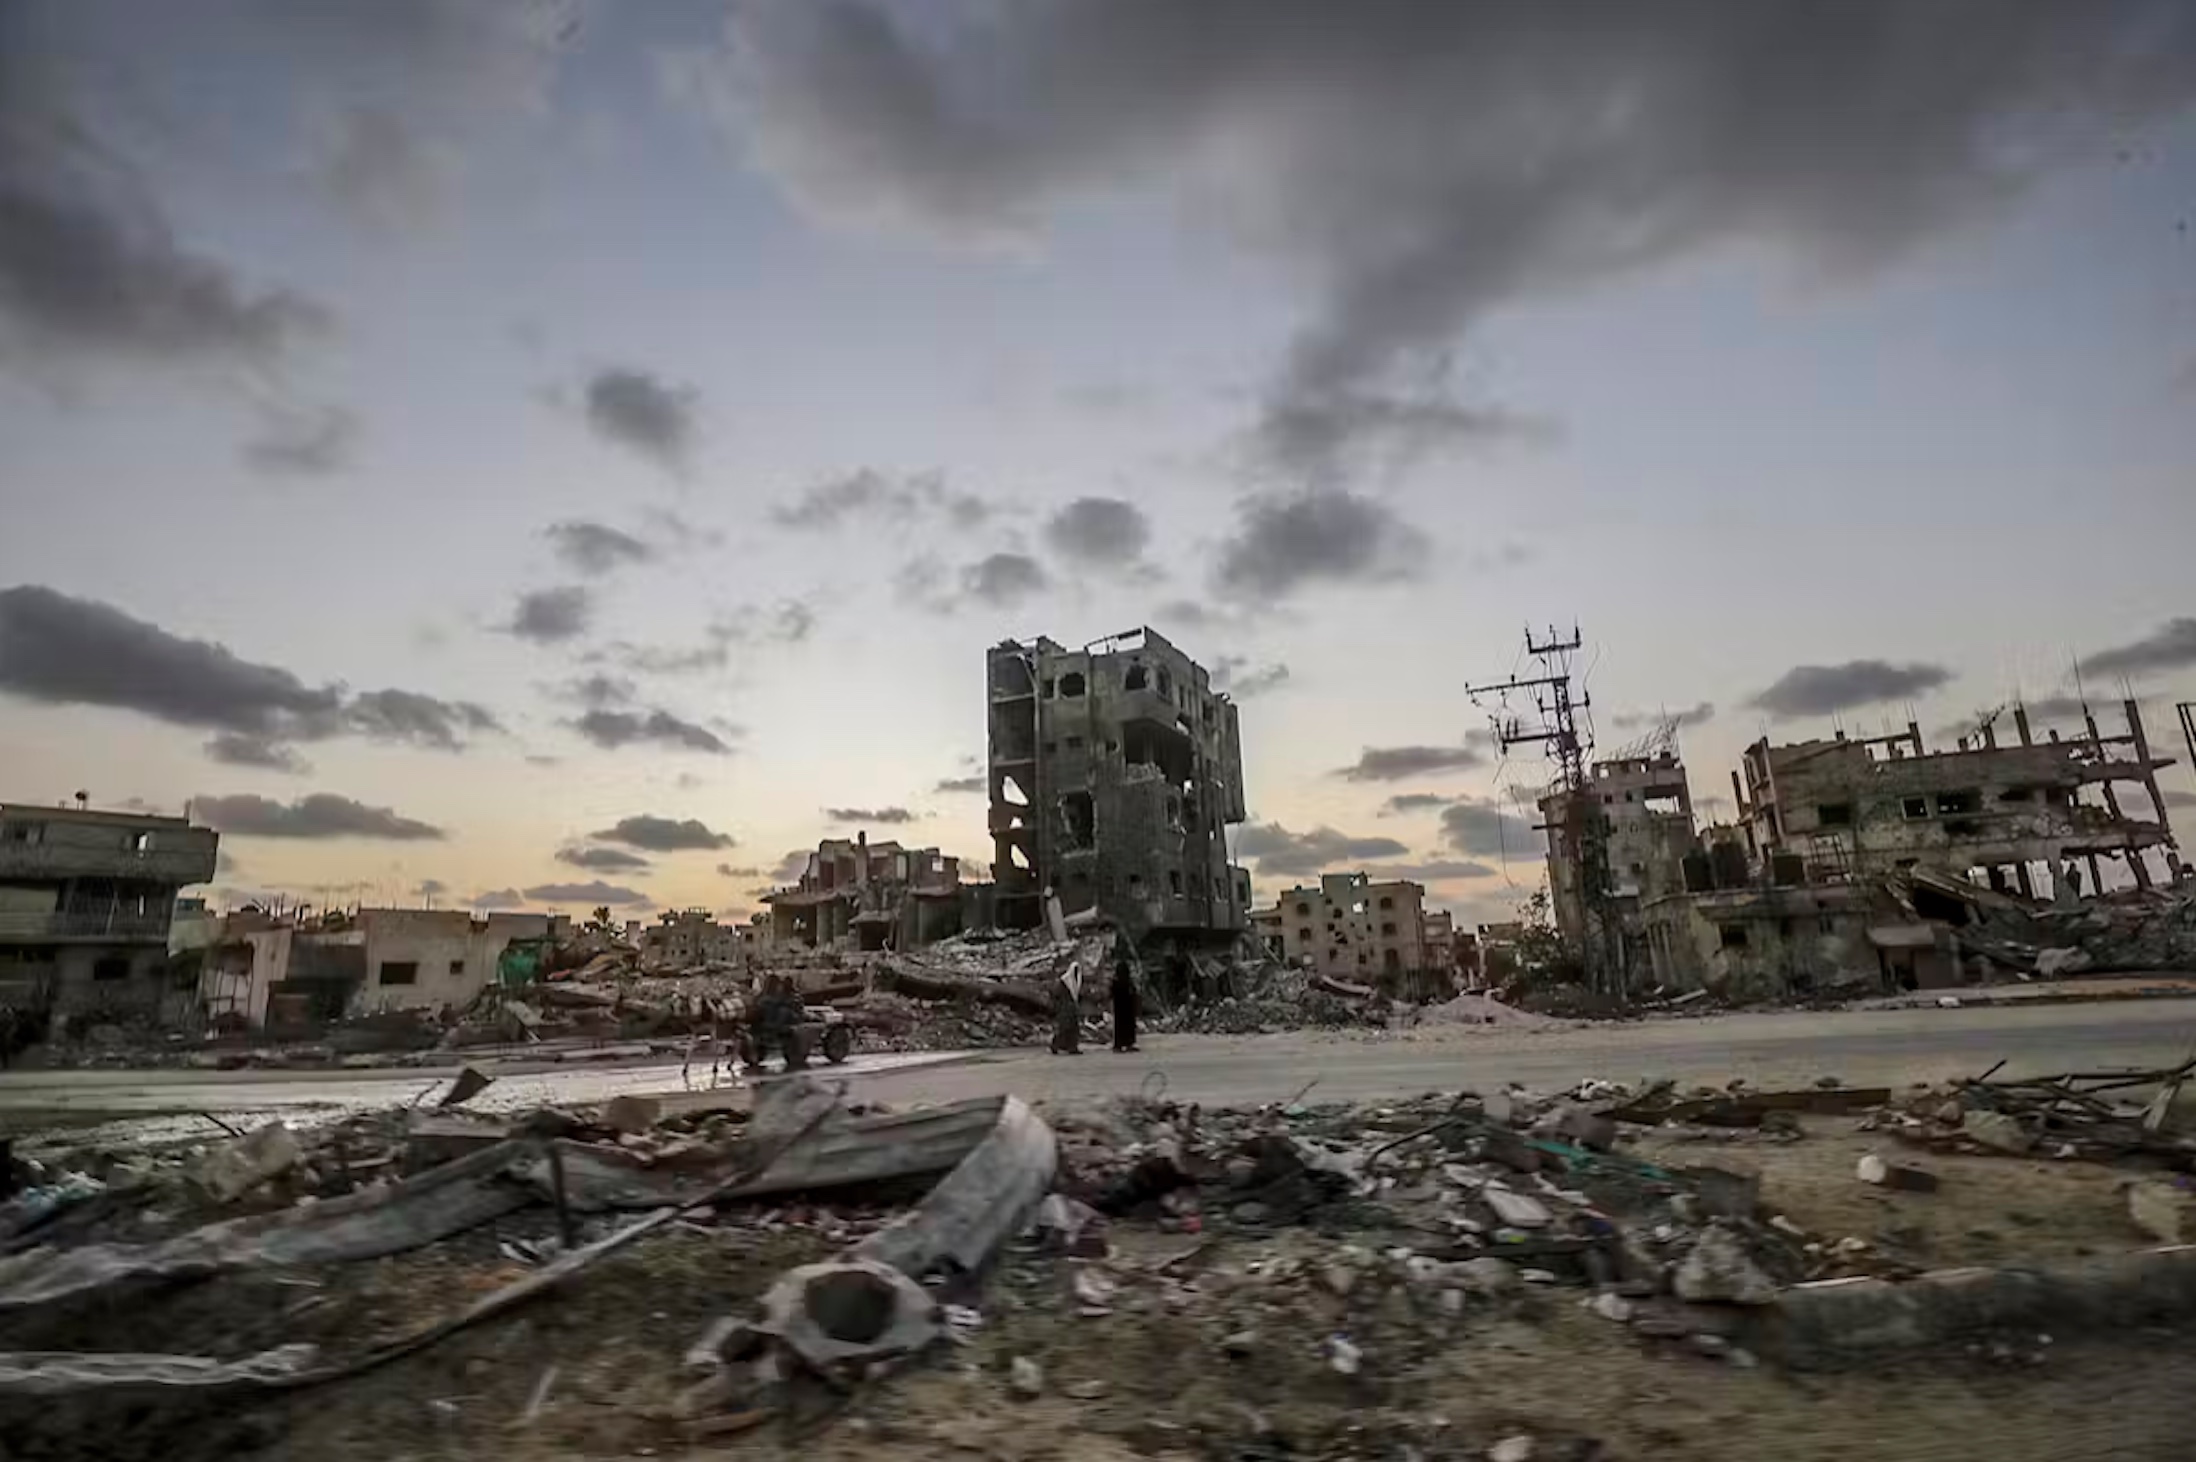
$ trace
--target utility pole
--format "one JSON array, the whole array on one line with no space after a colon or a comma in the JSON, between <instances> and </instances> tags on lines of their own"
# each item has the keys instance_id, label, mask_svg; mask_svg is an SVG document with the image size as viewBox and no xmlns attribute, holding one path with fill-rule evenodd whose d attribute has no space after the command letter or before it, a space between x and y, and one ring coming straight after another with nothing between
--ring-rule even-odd
<instances>
[{"instance_id":1,"label":"utility pole","mask_svg":"<svg viewBox=\"0 0 2196 1462\"><path fill-rule=\"evenodd\" d=\"M1497 717L1495 734L1504 753L1519 744L1540 743L1558 770L1554 786L1561 815L1540 826L1553 834L1558 861L1569 869L1576 896L1579 952L1590 989L1621 998L1627 995L1625 934L1614 912L1608 858L1608 824L1589 789L1588 764L1592 741L1579 733L1576 713L1590 708L1590 695L1581 690L1574 699L1572 658L1583 646L1578 626L1565 638L1552 626L1543 640L1527 628L1525 650L1540 665L1540 673L1465 687L1469 696L1502 695L1505 706L1511 692L1531 692L1538 719L1530 727L1515 716ZM1560 919L1563 890L1551 888Z\"/></svg>"}]
</instances>

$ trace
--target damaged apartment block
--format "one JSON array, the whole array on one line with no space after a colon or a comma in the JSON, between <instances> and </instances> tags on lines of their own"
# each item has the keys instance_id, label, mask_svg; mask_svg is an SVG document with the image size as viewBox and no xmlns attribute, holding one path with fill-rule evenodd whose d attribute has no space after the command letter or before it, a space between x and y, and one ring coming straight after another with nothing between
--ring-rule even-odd
<instances>
[{"instance_id":1,"label":"damaged apartment block","mask_svg":"<svg viewBox=\"0 0 2196 1462\"><path fill-rule=\"evenodd\" d=\"M764 897L769 909L769 943L775 947L805 947L867 951L913 949L961 932L963 925L963 895L958 858L941 853L937 848L907 849L892 840L870 845L865 830L854 839L829 839L819 844L796 883Z\"/></svg>"},{"instance_id":2,"label":"damaged apartment block","mask_svg":"<svg viewBox=\"0 0 2196 1462\"><path fill-rule=\"evenodd\" d=\"M1737 826L1705 829L1701 844L1681 859L1683 888L1649 894L1644 911L1656 980L1667 986L1802 992L1857 973L1911 988L1961 979L1962 955L1982 952L1965 910L1979 900L2073 903L2119 888L2146 891L2185 880L2155 776L2172 761L2153 756L2136 703L2128 701L2125 734L2106 735L2086 710L2082 736L2034 740L2024 708L2012 708L2017 744L2000 745L1990 721L1952 750L1929 752L1916 725L1889 736L1752 745L1732 778L1739 814ZM2130 784L2143 787L2156 819L2126 815L2119 791Z\"/></svg>"},{"instance_id":3,"label":"damaged apartment block","mask_svg":"<svg viewBox=\"0 0 2196 1462\"><path fill-rule=\"evenodd\" d=\"M1207 671L1148 627L1070 650L1042 637L1028 643L1006 641L988 652L989 813L1000 926L1032 928L1046 921L1046 899L1055 895L1065 916L1096 910L1137 938L1158 934L1238 933L1246 927L1250 896L1248 874L1228 861L1226 827L1246 818L1238 712L1227 696L1213 692Z\"/></svg>"}]
</instances>

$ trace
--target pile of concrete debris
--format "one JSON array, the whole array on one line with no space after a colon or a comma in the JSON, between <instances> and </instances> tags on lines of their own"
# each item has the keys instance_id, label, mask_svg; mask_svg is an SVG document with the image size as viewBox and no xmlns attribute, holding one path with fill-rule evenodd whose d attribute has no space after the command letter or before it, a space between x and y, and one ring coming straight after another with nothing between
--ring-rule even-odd
<instances>
[{"instance_id":1,"label":"pile of concrete debris","mask_svg":"<svg viewBox=\"0 0 2196 1462\"><path fill-rule=\"evenodd\" d=\"M1215 1034L1256 1034L1308 1028L1385 1027L1391 1018L1391 1001L1372 988L1353 985L1274 959L1229 957L1214 961L1197 960L1187 997L1176 1009L1155 1012L1149 1022L1155 1030Z\"/></svg>"},{"instance_id":2,"label":"pile of concrete debris","mask_svg":"<svg viewBox=\"0 0 2196 1462\"><path fill-rule=\"evenodd\" d=\"M538 1417L565 1374L592 1373L598 1321L562 1327L552 1360L499 1323L557 1288L560 1304L591 1305L582 1272L629 1246L668 1255L661 1271L641 1262L610 1286L659 1349L666 1306L697 1291L696 1265L766 1257L749 1314L694 1318L681 1359L648 1362L680 1387L646 1417L648 1445L719 1437L777 1417L809 1425L938 1347L983 1356L1012 1396L1048 1392L1047 1367L1091 1348L1068 1335L1029 1355L1031 1308L1072 1326L1130 1314L1168 1325L1163 1381L1266 1374L1276 1396L1318 1375L1351 1382L1375 1363L1394 1375L1448 1352L1475 1324L1572 1305L1648 1345L1743 1366L1952 1323L1998 1323L2006 1314L1967 1271L1956 1303L1917 1313L1915 1270L1866 1240L1813 1231L1765 1201L1759 1175L1639 1156L1639 1133L1753 1130L1766 1145L1799 1140L1801 1116L1860 1116L1864 1127L1987 1152L2055 1153L2053 1120L2127 1116L2094 1082L2057 1078L1892 1093L1825 1083L1801 1092L1584 1082L1562 1093L1464 1092L1372 1105L1286 1103L1233 1111L1139 1097L1035 1109L1006 1096L892 1113L801 1078L764 1083L750 1111L626 1096L587 1111L545 1109L516 1120L467 1115L461 1086L442 1109L363 1115L304 1132L275 1125L226 1142L138 1154L58 1151L10 1170L33 1185L0 1205L1 1431L48 1441L65 1425L78 1455L161 1452L204 1411L163 1411L166 1397L221 1395L300 1419L308 1392L326 1408L408 1405L428 1378L528 1364L513 1406ZM2139 1148L2070 1150L2188 1169L2196 1148L2161 1116ZM1858 1181L1926 1191L1928 1172L1870 1155ZM2196 1198L2169 1182L2147 1183L2144 1211L2196 1212ZM2193 1067L2149 1075L2170 1110ZM2064 1298L2027 1275L2023 1305ZM1994 1139L1993 1114L2023 1128L2027 1142ZM400 1381L373 1395L362 1379L386 1366ZM370 1261L381 1277L365 1286L342 1277ZM1104 1382L1072 1380L1067 1396L1101 1395ZM174 1353L140 1353L150 1333ZM583 1401L596 1417L616 1390Z\"/></svg>"}]
</instances>

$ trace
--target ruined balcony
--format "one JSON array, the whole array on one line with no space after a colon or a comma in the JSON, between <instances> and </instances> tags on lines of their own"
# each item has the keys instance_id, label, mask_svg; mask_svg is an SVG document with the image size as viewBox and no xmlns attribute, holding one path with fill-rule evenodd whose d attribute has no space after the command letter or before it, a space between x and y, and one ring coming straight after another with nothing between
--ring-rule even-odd
<instances>
[{"instance_id":1,"label":"ruined balcony","mask_svg":"<svg viewBox=\"0 0 2196 1462\"><path fill-rule=\"evenodd\" d=\"M143 914L132 910L119 912L0 911L0 941L14 943L87 940L134 943L164 944L171 928L169 914Z\"/></svg>"}]
</instances>

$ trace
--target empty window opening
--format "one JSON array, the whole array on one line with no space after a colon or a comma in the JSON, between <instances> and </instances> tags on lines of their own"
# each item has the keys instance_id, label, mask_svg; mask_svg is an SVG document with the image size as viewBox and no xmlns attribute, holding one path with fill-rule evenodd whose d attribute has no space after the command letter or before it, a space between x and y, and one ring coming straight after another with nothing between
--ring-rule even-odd
<instances>
[{"instance_id":1,"label":"empty window opening","mask_svg":"<svg viewBox=\"0 0 2196 1462\"><path fill-rule=\"evenodd\" d=\"M2034 799L2035 795L2034 789L2025 787L2012 787L2005 790L2000 794L1999 801L2010 803L2027 802Z\"/></svg>"},{"instance_id":2,"label":"empty window opening","mask_svg":"<svg viewBox=\"0 0 2196 1462\"><path fill-rule=\"evenodd\" d=\"M1392 896L1382 896L1379 901L1379 907L1383 910L1391 910L1394 906L1394 901Z\"/></svg>"},{"instance_id":3,"label":"empty window opening","mask_svg":"<svg viewBox=\"0 0 2196 1462\"><path fill-rule=\"evenodd\" d=\"M1818 917L1818 929L1821 934L1828 935L1835 934L1837 930L1836 919L1832 916L1825 914Z\"/></svg>"},{"instance_id":4,"label":"empty window opening","mask_svg":"<svg viewBox=\"0 0 2196 1462\"><path fill-rule=\"evenodd\" d=\"M1306 926L1298 929L1298 938L1300 942L1309 943L1312 937L1312 930Z\"/></svg>"},{"instance_id":5,"label":"empty window opening","mask_svg":"<svg viewBox=\"0 0 2196 1462\"><path fill-rule=\"evenodd\" d=\"M130 847L132 851L142 854L152 851L152 834L148 832L138 832L130 840Z\"/></svg>"},{"instance_id":6,"label":"empty window opening","mask_svg":"<svg viewBox=\"0 0 2196 1462\"><path fill-rule=\"evenodd\" d=\"M1067 793L1059 800L1066 839L1070 847L1087 849L1095 846L1094 809L1092 796L1087 790Z\"/></svg>"},{"instance_id":7,"label":"empty window opening","mask_svg":"<svg viewBox=\"0 0 2196 1462\"><path fill-rule=\"evenodd\" d=\"M1728 924L1719 926L1720 947L1728 949L1746 948L1748 944L1748 932L1743 925Z\"/></svg>"},{"instance_id":8,"label":"empty window opening","mask_svg":"<svg viewBox=\"0 0 2196 1462\"><path fill-rule=\"evenodd\" d=\"M1001 774L999 796L1000 800L1014 806L1027 807L1029 803L1029 796L1013 773Z\"/></svg>"},{"instance_id":9,"label":"empty window opening","mask_svg":"<svg viewBox=\"0 0 2196 1462\"><path fill-rule=\"evenodd\" d=\"M1820 827L1840 827L1851 826L1853 821L1853 806L1849 803L1818 804L1817 811L1817 822Z\"/></svg>"},{"instance_id":10,"label":"empty window opening","mask_svg":"<svg viewBox=\"0 0 2196 1462\"><path fill-rule=\"evenodd\" d=\"M1919 796L1910 796L1902 799L1902 813L1905 818L1910 819L1926 818L1929 814L1927 798Z\"/></svg>"},{"instance_id":11,"label":"empty window opening","mask_svg":"<svg viewBox=\"0 0 2196 1462\"><path fill-rule=\"evenodd\" d=\"M417 984L418 963L414 961L383 961L379 966L377 983L383 986L405 986Z\"/></svg>"},{"instance_id":12,"label":"empty window opening","mask_svg":"<svg viewBox=\"0 0 2196 1462\"><path fill-rule=\"evenodd\" d=\"M1163 666L1157 673L1157 691L1161 697L1171 699L1173 695L1173 687L1171 675Z\"/></svg>"},{"instance_id":13,"label":"empty window opening","mask_svg":"<svg viewBox=\"0 0 2196 1462\"><path fill-rule=\"evenodd\" d=\"M1043 698L1049 700L1055 698L1055 679L1046 676L1041 683L1041 693Z\"/></svg>"},{"instance_id":14,"label":"empty window opening","mask_svg":"<svg viewBox=\"0 0 2196 1462\"><path fill-rule=\"evenodd\" d=\"M1146 689L1148 682L1147 669L1140 663L1132 663L1126 672L1124 679L1124 689L1131 691Z\"/></svg>"},{"instance_id":15,"label":"empty window opening","mask_svg":"<svg viewBox=\"0 0 2196 1462\"><path fill-rule=\"evenodd\" d=\"M1080 698L1086 693L1086 677L1080 672L1071 672L1059 677L1059 695L1063 698Z\"/></svg>"},{"instance_id":16,"label":"empty window opening","mask_svg":"<svg viewBox=\"0 0 2196 1462\"><path fill-rule=\"evenodd\" d=\"M1119 754L1120 744L1116 739L1109 737L1104 740L1104 751L1109 757Z\"/></svg>"},{"instance_id":17,"label":"empty window opening","mask_svg":"<svg viewBox=\"0 0 2196 1462\"><path fill-rule=\"evenodd\" d=\"M1383 950L1383 966L1385 970L1392 972L1399 972L1402 967L1401 954L1397 949L1390 948Z\"/></svg>"},{"instance_id":18,"label":"empty window opening","mask_svg":"<svg viewBox=\"0 0 2196 1462\"><path fill-rule=\"evenodd\" d=\"M93 966L93 977L95 981L111 981L127 979L130 971L129 960L122 956L108 956L97 959Z\"/></svg>"},{"instance_id":19,"label":"empty window opening","mask_svg":"<svg viewBox=\"0 0 2196 1462\"><path fill-rule=\"evenodd\" d=\"M1684 809L1680 798L1672 795L1650 795L1642 799L1642 806L1647 812L1657 815L1681 815Z\"/></svg>"},{"instance_id":20,"label":"empty window opening","mask_svg":"<svg viewBox=\"0 0 2196 1462\"><path fill-rule=\"evenodd\" d=\"M1396 934L1397 928L1396 924L1392 921L1382 923L1381 931L1383 935L1392 937Z\"/></svg>"},{"instance_id":21,"label":"empty window opening","mask_svg":"<svg viewBox=\"0 0 2196 1462\"><path fill-rule=\"evenodd\" d=\"M1179 897L1183 891L1183 878L1180 870L1169 870L1169 876L1170 892Z\"/></svg>"},{"instance_id":22,"label":"empty window opening","mask_svg":"<svg viewBox=\"0 0 2196 1462\"><path fill-rule=\"evenodd\" d=\"M448 975L453 976L460 976L464 974L467 962L463 959L453 959L448 962Z\"/></svg>"},{"instance_id":23,"label":"empty window opening","mask_svg":"<svg viewBox=\"0 0 2196 1462\"><path fill-rule=\"evenodd\" d=\"M1980 792L1968 789L1938 793L1935 800L1937 813L1947 815L1973 814L1980 810Z\"/></svg>"},{"instance_id":24,"label":"empty window opening","mask_svg":"<svg viewBox=\"0 0 2196 1462\"><path fill-rule=\"evenodd\" d=\"M1363 915L1366 911L1367 905L1364 900L1357 900L1350 905L1350 912L1354 915Z\"/></svg>"},{"instance_id":25,"label":"empty window opening","mask_svg":"<svg viewBox=\"0 0 2196 1462\"><path fill-rule=\"evenodd\" d=\"M1080 736L1068 736L1065 740L1066 748L1072 751L1084 748L1084 738Z\"/></svg>"},{"instance_id":26,"label":"empty window opening","mask_svg":"<svg viewBox=\"0 0 2196 1462\"><path fill-rule=\"evenodd\" d=\"M1299 901L1296 906L1296 913L1301 917L1309 917L1310 910L1308 902L1303 902Z\"/></svg>"},{"instance_id":27,"label":"empty window opening","mask_svg":"<svg viewBox=\"0 0 2196 1462\"><path fill-rule=\"evenodd\" d=\"M1143 886L1143 879L1139 873L1132 872L1127 875L1127 886L1132 895L1140 894Z\"/></svg>"},{"instance_id":28,"label":"empty window opening","mask_svg":"<svg viewBox=\"0 0 2196 1462\"><path fill-rule=\"evenodd\" d=\"M1007 860L1011 868L1019 872L1028 873L1035 871L1026 851L1018 845L1010 844L1007 848Z\"/></svg>"}]
</instances>

